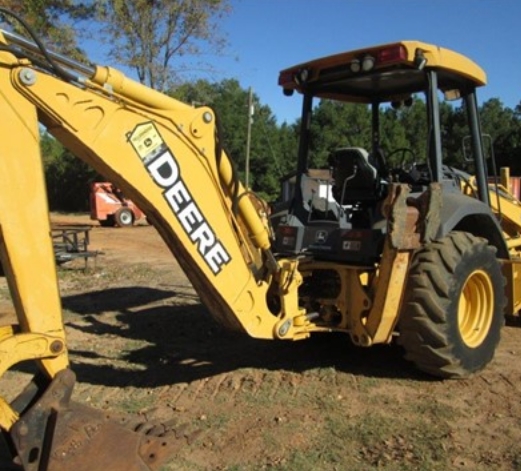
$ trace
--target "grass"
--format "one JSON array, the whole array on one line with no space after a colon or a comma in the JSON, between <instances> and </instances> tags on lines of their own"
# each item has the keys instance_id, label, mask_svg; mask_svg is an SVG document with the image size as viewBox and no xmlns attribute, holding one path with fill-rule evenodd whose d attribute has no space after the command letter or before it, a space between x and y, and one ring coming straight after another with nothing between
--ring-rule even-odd
<instances>
[{"instance_id":1,"label":"grass","mask_svg":"<svg viewBox=\"0 0 521 471\"><path fill-rule=\"evenodd\" d=\"M123 272L121 267L113 266L108 264L94 268L90 265L88 269L84 271L82 263L75 265L65 265L58 268L58 278L60 283L67 283L74 288L78 288L84 291L91 288L98 290L108 287L126 280L132 280L133 285L140 282L144 284L150 283L152 279L156 278L161 275L157 271L145 264L136 264L126 267Z\"/></svg>"},{"instance_id":2,"label":"grass","mask_svg":"<svg viewBox=\"0 0 521 471\"><path fill-rule=\"evenodd\" d=\"M132 414L136 414L151 408L154 404L154 398L152 395L146 396L133 396L131 395L116 403L117 410L127 413Z\"/></svg>"},{"instance_id":3,"label":"grass","mask_svg":"<svg viewBox=\"0 0 521 471\"><path fill-rule=\"evenodd\" d=\"M471 403L462 409L453 404L455 386L444 388L441 383L430 383L375 369L373 373L342 367L346 362L329 362L339 367L316 367L317 361L297 363L294 369L289 362L282 362L280 369L259 366L240 368L229 370L224 354L214 372L234 381L228 385L224 382L216 397L211 397L212 388L202 388L198 400L185 408L175 409L175 387L170 396L162 391L162 383L158 388L161 393L159 405L153 388L106 386L102 377L95 377L93 384L80 385L82 395L89 395L89 402L100 407L135 414L159 406L172 409L173 415L204 431L203 439L178 453L161 471L256 471L260 470L287 471L372 471L436 471L455 469L456 458L476 462L475 471L487 469L521 471L521 456L516 447L488 449L487 440L460 450L452 428L470 418L479 406ZM98 264L96 270L87 273L66 264L58 272L62 293L71 297L66 315L89 333L90 321L72 307L89 307L91 294L115 286L156 286L161 274L144 265L122 265ZM139 369L151 364L157 367L158 355L152 357L149 350L141 351L153 337L139 335L146 326L147 311L132 317L134 330L127 335L99 339L99 349L82 338L77 356L93 351L101 357L85 355L86 372L123 369ZM102 333L105 326L128 327L117 317L119 306L109 303L111 312L95 311ZM503 434L512 443L518 444L516 430L514 426ZM10 296L6 285L0 285L0 299ZM193 342L192 337L176 336L174 341ZM181 378L190 386L202 378ZM208 352L217 351L217 340L208 347ZM86 293L85 298L73 299L76 293ZM134 312L131 308L125 314L127 321ZM171 374L170 365L165 365L165 374ZM459 427L460 439L467 429ZM219 384L209 376L209 385ZM236 355L243 354L238 346Z\"/></svg>"},{"instance_id":4,"label":"grass","mask_svg":"<svg viewBox=\"0 0 521 471\"><path fill-rule=\"evenodd\" d=\"M266 446L265 453L268 458L264 463L235 464L225 469L237 471L252 471L266 469L285 471L345 470L354 471L366 471L372 469L391 471L443 471L451 468L450 457L451 444L447 426L434 425L426 421L416 421L412 424L407 420L398 421L383 417L375 412L352 419L341 415L328 415L319 432L307 446L291 451L284 459L274 460L273 448L281 443L269 438L265 440Z\"/></svg>"},{"instance_id":5,"label":"grass","mask_svg":"<svg viewBox=\"0 0 521 471\"><path fill-rule=\"evenodd\" d=\"M285 420L271 426L264 424L262 435L264 453L261 460L231 464L224 469L231 471L254 471L266 469L284 471L346 470L355 471L366 471L374 469L389 471L443 471L451 468L454 451L451 435L450 420L458 420L458 412L449 405L413 393L415 388L414 381L408 381L410 396L399 403L382 393L382 382L372 381L370 377L366 383L363 377L358 377L357 386L364 390L366 402L357 406L350 402L350 393L354 389L351 381L343 381L346 377L329 367L306 371L306 381L302 383L297 398L293 394L294 390L289 383L282 383L277 390L277 403L287 406ZM252 397L247 396L251 406L267 404L269 400L268 389L274 384L269 382ZM318 396L314 390L318 382L331 385Z\"/></svg>"}]
</instances>

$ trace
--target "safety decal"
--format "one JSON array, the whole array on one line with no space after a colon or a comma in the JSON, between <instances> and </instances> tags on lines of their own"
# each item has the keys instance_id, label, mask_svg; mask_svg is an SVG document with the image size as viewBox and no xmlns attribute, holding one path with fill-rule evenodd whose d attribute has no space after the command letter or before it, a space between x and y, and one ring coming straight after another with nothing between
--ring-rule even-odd
<instances>
[{"instance_id":1,"label":"safety decal","mask_svg":"<svg viewBox=\"0 0 521 471\"><path fill-rule=\"evenodd\" d=\"M153 122L148 122L136 126L135 128L127 137L129 141L142 161L146 164L162 153L166 150L166 146Z\"/></svg>"}]
</instances>

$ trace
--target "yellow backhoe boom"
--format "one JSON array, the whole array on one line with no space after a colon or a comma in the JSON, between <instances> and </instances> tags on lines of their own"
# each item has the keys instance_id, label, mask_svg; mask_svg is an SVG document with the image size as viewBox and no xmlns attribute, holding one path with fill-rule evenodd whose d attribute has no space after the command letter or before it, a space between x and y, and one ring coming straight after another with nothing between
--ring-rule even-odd
<instances>
[{"instance_id":1,"label":"yellow backhoe boom","mask_svg":"<svg viewBox=\"0 0 521 471\"><path fill-rule=\"evenodd\" d=\"M28 469L79 470L78 453L57 453L72 438L59 431L70 429L78 410L68 402L74 380L68 369L68 359L52 242L39 142L40 124L75 154L113 182L141 207L166 242L215 318L223 325L259 338L279 338L282 323L285 338L300 338L309 335L310 325L299 306L296 292L300 282L294 261L275 260L270 248L269 228L263 206L254 204L237 178L232 162L222 149L214 112L209 107L193 108L137 83L113 68L80 66L65 70L59 57L45 66L44 52L31 51L22 38L6 33L0 35L0 98L2 155L0 161L0 256L9 284L18 320L17 325L4 327L0 332L0 374L19 361L37 360L43 374L26 398L10 404L0 397L0 428L10 433L19 461ZM100 422L96 412L90 422L82 408L82 438L78 439L85 446L84 455L104 439L86 439L94 428L112 436L118 436L110 423ZM107 459L89 464L88 470L107 469ZM279 309L268 308L269 297L278 299ZM51 422L59 428L50 435ZM27 439L27 428L37 430ZM123 469L129 469L128 457ZM53 435L52 449L47 448Z\"/></svg>"}]
</instances>

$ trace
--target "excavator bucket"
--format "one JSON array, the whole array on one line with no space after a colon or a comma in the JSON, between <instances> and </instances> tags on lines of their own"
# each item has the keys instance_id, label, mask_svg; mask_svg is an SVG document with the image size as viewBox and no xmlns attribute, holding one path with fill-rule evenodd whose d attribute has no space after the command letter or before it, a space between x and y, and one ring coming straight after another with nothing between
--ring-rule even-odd
<instances>
[{"instance_id":1,"label":"excavator bucket","mask_svg":"<svg viewBox=\"0 0 521 471\"><path fill-rule=\"evenodd\" d=\"M158 469L164 462L184 445L191 442L192 436L188 435L181 428L176 431L165 426L142 427L155 435L149 435L134 431L141 427L123 418L118 419L107 413L70 401L75 379L74 373L67 369L57 374L42 396L33 400L39 389L37 380L32 382L26 389L12 404L15 409L28 407L9 431L9 441L16 456L14 461L27 471L153 471Z\"/></svg>"}]
</instances>

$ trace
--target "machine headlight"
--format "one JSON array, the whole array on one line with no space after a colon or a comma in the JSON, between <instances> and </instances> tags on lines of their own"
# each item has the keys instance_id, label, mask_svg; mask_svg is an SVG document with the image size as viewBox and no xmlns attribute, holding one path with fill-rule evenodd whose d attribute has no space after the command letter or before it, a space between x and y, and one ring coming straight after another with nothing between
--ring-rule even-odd
<instances>
[{"instance_id":1,"label":"machine headlight","mask_svg":"<svg viewBox=\"0 0 521 471\"><path fill-rule=\"evenodd\" d=\"M310 74L310 70L305 68L300 70L295 74L294 79L296 83L300 85L301 84L306 83L309 78Z\"/></svg>"},{"instance_id":2,"label":"machine headlight","mask_svg":"<svg viewBox=\"0 0 521 471\"><path fill-rule=\"evenodd\" d=\"M375 59L374 57L370 55L367 55L363 58L362 63L362 70L365 72L367 72L373 69L375 64Z\"/></svg>"}]
</instances>

